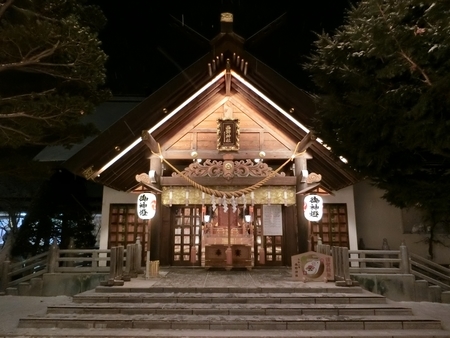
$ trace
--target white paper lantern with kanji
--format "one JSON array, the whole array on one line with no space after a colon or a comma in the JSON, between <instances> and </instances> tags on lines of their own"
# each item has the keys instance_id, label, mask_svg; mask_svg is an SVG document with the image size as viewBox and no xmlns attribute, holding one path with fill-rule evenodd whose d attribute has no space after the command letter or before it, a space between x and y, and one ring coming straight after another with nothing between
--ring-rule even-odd
<instances>
[{"instance_id":1,"label":"white paper lantern with kanji","mask_svg":"<svg viewBox=\"0 0 450 338\"><path fill-rule=\"evenodd\" d=\"M304 215L307 220L311 221L316 222L320 221L323 215L323 200L321 196L317 195L309 195L305 197L304 202Z\"/></svg>"},{"instance_id":2,"label":"white paper lantern with kanji","mask_svg":"<svg viewBox=\"0 0 450 338\"><path fill-rule=\"evenodd\" d=\"M138 196L137 203L137 207L138 217L142 219L151 219L155 216L156 210L156 197L154 194L148 193L143 193Z\"/></svg>"}]
</instances>

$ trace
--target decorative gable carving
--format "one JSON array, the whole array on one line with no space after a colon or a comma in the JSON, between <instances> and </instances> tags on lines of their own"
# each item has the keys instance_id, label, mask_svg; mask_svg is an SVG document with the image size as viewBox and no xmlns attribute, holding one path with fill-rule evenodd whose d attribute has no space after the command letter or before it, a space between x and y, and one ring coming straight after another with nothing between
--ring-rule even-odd
<instances>
[{"instance_id":1,"label":"decorative gable carving","mask_svg":"<svg viewBox=\"0 0 450 338\"><path fill-rule=\"evenodd\" d=\"M188 177L225 177L226 179L230 179L234 177L268 177L273 171L273 169L263 162L255 163L249 159L246 160L232 161L207 160L203 163L193 162L181 173ZM285 176L285 173L281 172L274 175L280 177ZM180 177L178 173L173 173L172 177Z\"/></svg>"}]
</instances>

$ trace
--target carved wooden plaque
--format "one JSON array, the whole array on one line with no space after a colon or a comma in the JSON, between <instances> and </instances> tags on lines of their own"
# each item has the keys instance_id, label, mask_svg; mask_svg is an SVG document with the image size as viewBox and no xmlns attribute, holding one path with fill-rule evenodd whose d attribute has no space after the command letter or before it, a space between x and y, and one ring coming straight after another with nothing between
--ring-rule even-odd
<instances>
[{"instance_id":1,"label":"carved wooden plaque","mask_svg":"<svg viewBox=\"0 0 450 338\"><path fill-rule=\"evenodd\" d=\"M218 140L217 149L220 151L235 151L239 150L239 119L218 119L217 140Z\"/></svg>"}]
</instances>

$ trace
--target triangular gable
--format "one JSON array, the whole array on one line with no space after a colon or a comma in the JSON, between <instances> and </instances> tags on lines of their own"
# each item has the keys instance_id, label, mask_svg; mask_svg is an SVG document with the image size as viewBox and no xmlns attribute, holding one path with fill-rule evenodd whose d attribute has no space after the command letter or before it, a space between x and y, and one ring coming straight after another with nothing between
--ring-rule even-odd
<instances>
[{"instance_id":1,"label":"triangular gable","mask_svg":"<svg viewBox=\"0 0 450 338\"><path fill-rule=\"evenodd\" d=\"M295 193L298 194L305 195L309 194L326 195L334 195L334 193L330 190L319 183L314 183L309 185L308 185L303 189L302 189Z\"/></svg>"},{"instance_id":2,"label":"triangular gable","mask_svg":"<svg viewBox=\"0 0 450 338\"><path fill-rule=\"evenodd\" d=\"M267 161L282 157L286 158L296 145L309 131L307 127L314 112L313 100L309 95L294 86L251 55L242 49L242 41L234 39L230 34L222 34L211 53L202 58L144 101L64 164L71 171L117 190L129 191L139 186L134 178L136 174L148 171L151 152L139 137L145 129L161 144L166 156L186 161L192 160L189 148L193 149L193 139L197 149L200 143L192 137L193 130L202 123L213 124L213 116L227 101L236 108L236 113L249 123L254 123L267 137L263 141L284 146L285 152L281 152L282 147L273 146L278 151L271 153L267 151ZM308 169L323 174L323 186L330 190L337 190L352 184L357 180L355 173L339 160L317 140L309 148ZM261 143L258 147L252 146L251 133L243 134L243 141L248 149L235 153L236 158L255 158L265 144ZM207 158L221 158L222 154L216 151L214 156L211 148ZM175 149L177 142L185 143L183 147ZM212 136L217 131L210 125Z\"/></svg>"},{"instance_id":3,"label":"triangular gable","mask_svg":"<svg viewBox=\"0 0 450 338\"><path fill-rule=\"evenodd\" d=\"M190 123L180 127L175 135L169 139L159 138L160 144L163 151L167 152L167 158L178 158L177 152L193 150L192 145L194 142L197 148L203 152L203 157L213 157L217 151L217 121L223 117L225 107L232 110L234 118L239 120L240 130L240 151L251 151L254 149L263 149L270 148L279 150L278 155L285 158L292 154L292 152L296 145L295 141L278 132L277 128L265 119L264 115L243 105L232 98L224 97L217 104L209 105L197 118L192 119ZM154 133L158 133L157 129Z\"/></svg>"}]
</instances>

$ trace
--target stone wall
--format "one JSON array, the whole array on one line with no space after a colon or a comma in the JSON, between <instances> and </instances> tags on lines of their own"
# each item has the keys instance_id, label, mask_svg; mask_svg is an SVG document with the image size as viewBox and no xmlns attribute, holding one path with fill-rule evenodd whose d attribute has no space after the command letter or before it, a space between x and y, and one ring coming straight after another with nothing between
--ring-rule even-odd
<instances>
[{"instance_id":1,"label":"stone wall","mask_svg":"<svg viewBox=\"0 0 450 338\"><path fill-rule=\"evenodd\" d=\"M72 296L85 291L93 289L99 285L103 281L107 281L109 274L97 273L98 274L86 273L48 273L43 275L42 292L41 296L57 296L61 295Z\"/></svg>"},{"instance_id":2,"label":"stone wall","mask_svg":"<svg viewBox=\"0 0 450 338\"><path fill-rule=\"evenodd\" d=\"M371 274L351 274L351 279L358 281L361 287L371 292L382 295L394 301L415 301L416 298L415 293L415 277L411 274L379 274L375 275Z\"/></svg>"}]
</instances>

